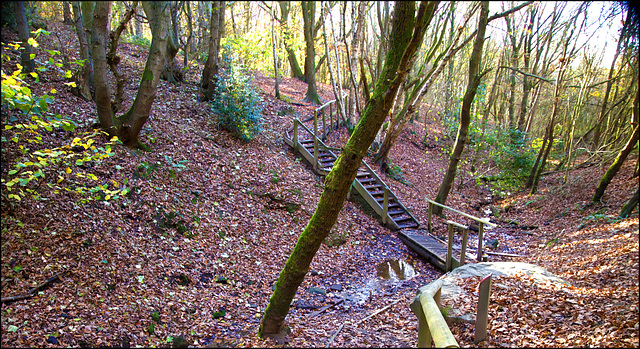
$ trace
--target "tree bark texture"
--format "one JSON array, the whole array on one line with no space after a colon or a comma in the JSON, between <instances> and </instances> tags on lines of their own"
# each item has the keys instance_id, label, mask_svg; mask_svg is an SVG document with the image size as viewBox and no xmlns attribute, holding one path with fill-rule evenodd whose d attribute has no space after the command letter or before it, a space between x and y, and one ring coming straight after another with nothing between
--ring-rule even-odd
<instances>
[{"instance_id":1,"label":"tree bark texture","mask_svg":"<svg viewBox=\"0 0 640 349\"><path fill-rule=\"evenodd\" d=\"M279 5L281 10L280 24L282 28L283 40L287 57L291 70L291 75L299 80L306 82L304 74L301 68L294 50L292 44L293 40L291 30L288 23L291 6L291 1L279 1Z\"/></svg>"},{"instance_id":2,"label":"tree bark texture","mask_svg":"<svg viewBox=\"0 0 640 349\"><path fill-rule=\"evenodd\" d=\"M318 249L336 221L361 162L393 103L396 92L413 64L416 52L422 40L425 31L437 7L437 3L421 3L417 16L415 16L415 4L411 2L398 2L394 11L391 36L395 46L387 53L384 68L371 100L367 105L363 115L325 182L325 187L315 212L305 229L300 236L292 253L285 265L276 284L275 290L266 309L259 330L259 337L274 336L281 332L293 297L309 269L310 264Z\"/></svg>"}]
</instances>

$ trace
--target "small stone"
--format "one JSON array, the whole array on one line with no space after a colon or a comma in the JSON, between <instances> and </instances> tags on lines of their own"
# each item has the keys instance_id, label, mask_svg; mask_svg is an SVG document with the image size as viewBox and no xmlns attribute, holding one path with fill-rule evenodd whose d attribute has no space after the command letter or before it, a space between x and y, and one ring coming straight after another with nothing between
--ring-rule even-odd
<instances>
[{"instance_id":1,"label":"small stone","mask_svg":"<svg viewBox=\"0 0 640 349\"><path fill-rule=\"evenodd\" d=\"M326 295L326 291L323 289L316 287L311 287L306 290L306 291L313 294L317 294Z\"/></svg>"},{"instance_id":2,"label":"small stone","mask_svg":"<svg viewBox=\"0 0 640 349\"><path fill-rule=\"evenodd\" d=\"M175 348L186 348L191 344L181 336L175 336L177 337L173 337L172 343L172 347Z\"/></svg>"},{"instance_id":3,"label":"small stone","mask_svg":"<svg viewBox=\"0 0 640 349\"><path fill-rule=\"evenodd\" d=\"M333 291L341 291L342 289L342 288L341 284L333 284L335 285L331 285L330 288Z\"/></svg>"},{"instance_id":4,"label":"small stone","mask_svg":"<svg viewBox=\"0 0 640 349\"><path fill-rule=\"evenodd\" d=\"M58 339L54 336L49 336L46 341L48 342L46 343L55 344L53 345L58 344Z\"/></svg>"}]
</instances>

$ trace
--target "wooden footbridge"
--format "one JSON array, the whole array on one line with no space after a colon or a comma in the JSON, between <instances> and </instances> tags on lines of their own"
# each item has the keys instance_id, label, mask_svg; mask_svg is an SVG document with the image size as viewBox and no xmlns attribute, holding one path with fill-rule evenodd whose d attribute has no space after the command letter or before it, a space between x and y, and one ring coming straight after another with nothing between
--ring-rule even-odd
<instances>
[{"instance_id":1,"label":"wooden footbridge","mask_svg":"<svg viewBox=\"0 0 640 349\"><path fill-rule=\"evenodd\" d=\"M449 230L449 240L447 244L432 234L431 217L432 208L434 204L456 212L476 221L479 225L478 262L482 257L482 237L483 225L494 225L484 220L460 212L429 200L429 220L427 229L420 229L420 224L417 220L368 164L363 160L352 186L365 200L368 204L381 218L384 225L393 230L397 230L401 240L433 265L444 271L448 271L465 263L466 246L468 231L468 227L452 222L448 222ZM284 133L284 141L302 156L313 167L313 171L319 175L326 176L331 170L340 153L340 149L329 147L319 138L325 138L334 125L332 105L336 101L331 101L314 110L313 131L297 118L294 118L293 128ZM454 228L463 231L463 241L459 260L453 256L452 241ZM321 115L323 128L322 132L318 133L318 124ZM328 108L330 120L328 129L325 112Z\"/></svg>"}]
</instances>

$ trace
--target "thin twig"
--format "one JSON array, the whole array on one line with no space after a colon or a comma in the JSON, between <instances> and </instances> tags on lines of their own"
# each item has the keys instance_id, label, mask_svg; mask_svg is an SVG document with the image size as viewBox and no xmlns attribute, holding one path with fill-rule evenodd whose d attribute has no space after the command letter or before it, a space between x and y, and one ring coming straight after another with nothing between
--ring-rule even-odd
<instances>
[{"instance_id":1,"label":"thin twig","mask_svg":"<svg viewBox=\"0 0 640 349\"><path fill-rule=\"evenodd\" d=\"M36 292L37 291L52 282L56 280L59 280L59 276L63 273L60 273L48 279L42 283L31 289L29 291L27 294L20 295L1 298L1 302L0 303L10 302L18 300L20 300L33 297Z\"/></svg>"},{"instance_id":2,"label":"thin twig","mask_svg":"<svg viewBox=\"0 0 640 349\"><path fill-rule=\"evenodd\" d=\"M388 305L378 310L366 317L357 322L354 326L355 327L356 327L361 323L366 320L384 311L395 304L399 302L402 299L397 299Z\"/></svg>"},{"instance_id":3,"label":"thin twig","mask_svg":"<svg viewBox=\"0 0 640 349\"><path fill-rule=\"evenodd\" d=\"M344 328L345 323L343 322L332 336L328 342L325 347L327 348L332 347L332 343L335 338L340 331Z\"/></svg>"}]
</instances>

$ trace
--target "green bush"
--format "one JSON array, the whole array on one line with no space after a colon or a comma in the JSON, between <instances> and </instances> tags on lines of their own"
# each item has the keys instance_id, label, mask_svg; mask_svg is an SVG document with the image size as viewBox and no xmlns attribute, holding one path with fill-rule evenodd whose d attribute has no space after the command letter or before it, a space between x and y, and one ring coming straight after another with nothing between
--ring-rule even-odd
<instances>
[{"instance_id":1,"label":"green bush","mask_svg":"<svg viewBox=\"0 0 640 349\"><path fill-rule=\"evenodd\" d=\"M509 191L517 189L527 177L532 168L536 158L536 151L531 141L526 137L526 133L520 131L516 129L504 129L495 128L487 132L486 143L489 147L488 151L489 153L485 161L494 161L500 171L498 175L498 181L493 183L498 190Z\"/></svg>"},{"instance_id":2,"label":"green bush","mask_svg":"<svg viewBox=\"0 0 640 349\"><path fill-rule=\"evenodd\" d=\"M212 110L218 115L220 125L225 129L231 132L238 138L248 142L257 136L261 130L262 120L262 112L261 99L252 83L252 77L247 74L246 70L235 62L231 57L230 47L226 46L223 51L223 67L217 77L215 92L211 102Z\"/></svg>"}]
</instances>

